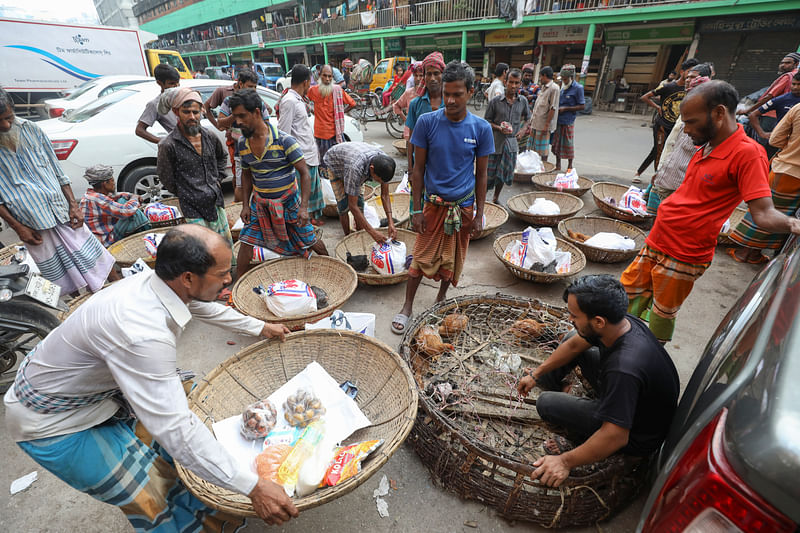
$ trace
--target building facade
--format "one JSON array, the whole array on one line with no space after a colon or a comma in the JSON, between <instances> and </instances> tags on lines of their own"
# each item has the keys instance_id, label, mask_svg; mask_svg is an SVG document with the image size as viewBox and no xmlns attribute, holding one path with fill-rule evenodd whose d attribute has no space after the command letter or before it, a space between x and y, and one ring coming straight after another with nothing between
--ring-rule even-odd
<instances>
[{"instance_id":1,"label":"building facade","mask_svg":"<svg viewBox=\"0 0 800 533\"><path fill-rule=\"evenodd\" d=\"M138 27L138 22L136 17L133 12L133 0L93 0L101 25L125 27L134 29Z\"/></svg>"}]
</instances>

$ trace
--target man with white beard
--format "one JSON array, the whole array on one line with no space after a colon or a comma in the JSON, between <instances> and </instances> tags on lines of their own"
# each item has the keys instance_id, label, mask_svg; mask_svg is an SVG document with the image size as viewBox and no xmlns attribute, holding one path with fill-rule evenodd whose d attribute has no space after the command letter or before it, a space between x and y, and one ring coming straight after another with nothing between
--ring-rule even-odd
<instances>
[{"instance_id":1,"label":"man with white beard","mask_svg":"<svg viewBox=\"0 0 800 533\"><path fill-rule=\"evenodd\" d=\"M49 140L44 133L35 123L15 117L12 100L6 92L0 89L0 215L26 245L29 252L44 277L60 286L65 293L71 293L85 287L94 292L100 289L110 274L115 280L114 259L85 225L82 211L74 197L69 178L63 172Z\"/></svg>"},{"instance_id":2,"label":"man with white beard","mask_svg":"<svg viewBox=\"0 0 800 533\"><path fill-rule=\"evenodd\" d=\"M331 65L324 65L320 75L319 84L310 88L307 96L314 104L314 135L317 146L320 163L320 172L325 168L324 157L330 147L345 141L344 136L344 123L345 113L355 106L353 99L339 86L333 83L333 73Z\"/></svg>"}]
</instances>

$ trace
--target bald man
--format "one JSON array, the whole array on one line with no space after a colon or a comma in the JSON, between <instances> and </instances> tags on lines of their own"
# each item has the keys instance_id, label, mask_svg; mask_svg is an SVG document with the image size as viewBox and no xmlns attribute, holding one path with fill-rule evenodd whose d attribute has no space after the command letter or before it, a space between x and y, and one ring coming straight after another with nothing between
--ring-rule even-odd
<instances>
[{"instance_id":1,"label":"bald man","mask_svg":"<svg viewBox=\"0 0 800 533\"><path fill-rule=\"evenodd\" d=\"M244 519L208 508L188 492L177 476L173 459L205 480L251 498L257 514L269 524L279 524L299 514L280 486L260 478L248 468L244 468L221 446L201 420L189 410L177 367L176 347L180 334L192 318L232 331L282 340L288 329L245 316L213 300L224 285L230 282L231 250L226 239L204 226L185 224L168 232L159 246L154 272L137 274L111 285L80 306L63 324L54 330L22 361L15 382L4 398L8 434L34 461L76 489L120 508L137 531L167 530L176 531L221 530L224 521L235 530Z\"/></svg>"}]
</instances>

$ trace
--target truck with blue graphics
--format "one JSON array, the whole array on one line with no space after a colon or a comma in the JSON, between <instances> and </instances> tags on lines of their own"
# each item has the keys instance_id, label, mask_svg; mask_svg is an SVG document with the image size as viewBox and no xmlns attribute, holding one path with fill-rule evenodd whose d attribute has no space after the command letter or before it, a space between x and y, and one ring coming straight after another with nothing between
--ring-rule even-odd
<instances>
[{"instance_id":1,"label":"truck with blue graphics","mask_svg":"<svg viewBox=\"0 0 800 533\"><path fill-rule=\"evenodd\" d=\"M39 101L63 95L78 86L104 75L118 74L153 75L153 69L160 63L167 63L177 68L183 78L193 78L178 52L170 50L157 50L143 48L145 43L155 39L157 35L133 29L104 26L64 24L37 21L0 18L0 85L13 96L18 114L33 115L40 106Z\"/></svg>"}]
</instances>

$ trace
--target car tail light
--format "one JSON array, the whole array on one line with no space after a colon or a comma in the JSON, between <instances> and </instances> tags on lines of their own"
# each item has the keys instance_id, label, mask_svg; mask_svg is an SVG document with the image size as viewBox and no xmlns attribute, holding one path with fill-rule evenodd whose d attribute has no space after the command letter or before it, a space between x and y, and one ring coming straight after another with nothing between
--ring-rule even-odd
<instances>
[{"instance_id":1,"label":"car tail light","mask_svg":"<svg viewBox=\"0 0 800 533\"><path fill-rule=\"evenodd\" d=\"M61 116L64 112L64 108L50 108L49 111L49 116L52 118L56 118Z\"/></svg>"},{"instance_id":2,"label":"car tail light","mask_svg":"<svg viewBox=\"0 0 800 533\"><path fill-rule=\"evenodd\" d=\"M51 141L52 147L59 161L60 160L66 160L74 149L78 142L77 140L59 140L57 141Z\"/></svg>"},{"instance_id":3,"label":"car tail light","mask_svg":"<svg viewBox=\"0 0 800 533\"><path fill-rule=\"evenodd\" d=\"M644 526L644 532L740 532L794 532L797 526L789 519L764 500L739 477L725 457L723 446L723 432L728 409L724 410L703 429L678 462L664 485Z\"/></svg>"}]
</instances>

